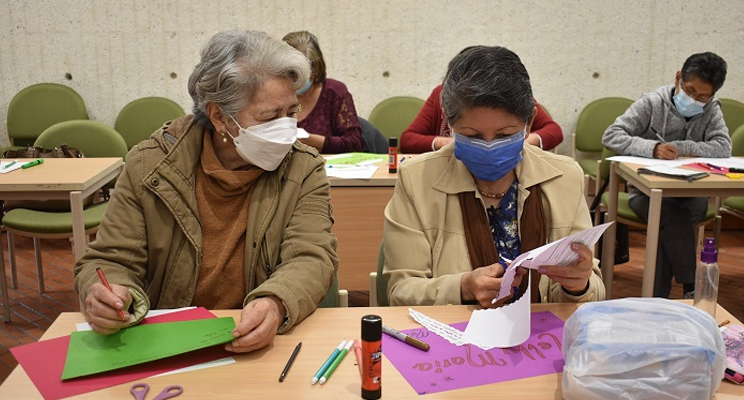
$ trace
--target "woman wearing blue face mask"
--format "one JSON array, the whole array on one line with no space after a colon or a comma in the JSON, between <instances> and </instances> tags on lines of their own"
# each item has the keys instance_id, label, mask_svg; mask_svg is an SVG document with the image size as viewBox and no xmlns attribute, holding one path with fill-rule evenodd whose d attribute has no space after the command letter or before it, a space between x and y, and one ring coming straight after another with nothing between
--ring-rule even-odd
<instances>
[{"instance_id":1,"label":"woman wearing blue face mask","mask_svg":"<svg viewBox=\"0 0 744 400\"><path fill-rule=\"evenodd\" d=\"M304 143L314 147L320 152L326 154L333 154L347 152L362 151L364 144L361 127L356 111L353 99L344 83L326 77L326 65L317 38L312 34L306 31L288 33L283 40L307 56L310 62L312 71L311 76L303 86L297 90L298 99L301 105L297 115L299 127L309 134L309 137L299 139Z\"/></svg>"},{"instance_id":2,"label":"woman wearing blue face mask","mask_svg":"<svg viewBox=\"0 0 744 400\"><path fill-rule=\"evenodd\" d=\"M235 340L226 346L228 351L247 352L269 345L277 333L282 333L313 312L330 287L337 267L336 238L330 231L333 223L328 180L317 150L296 141L298 101L295 91L303 86L311 74L308 60L294 48L259 31L230 31L216 34L201 51L201 59L189 78L188 88L194 102L193 114L172 121L130 151L96 239L75 266L76 287L80 295L82 310L96 333L110 334L141 321L149 309L201 306L211 309L243 309L241 319L233 332ZM96 273L98 266L105 272L112 290L102 286ZM117 311L123 312L125 321L121 320Z\"/></svg>"},{"instance_id":3,"label":"woman wearing blue face mask","mask_svg":"<svg viewBox=\"0 0 744 400\"><path fill-rule=\"evenodd\" d=\"M573 159L545 152L534 146L523 145L536 111L527 72L516 54L502 47L473 46L465 49L450 62L443 86L442 104L455 138L454 142L433 153L427 153L402 166L393 196L385 211L386 218L383 242L385 258L384 274L390 278L388 290L391 305L479 304L488 308L499 291L505 266L520 254L590 227L591 223L583 192L583 172ZM566 302L604 300L604 288L598 267L590 249L580 244L572 247L580 258L574 265L562 266L544 265L529 275L520 270L515 280L513 292L525 293L529 279L532 302Z\"/></svg>"}]
</instances>

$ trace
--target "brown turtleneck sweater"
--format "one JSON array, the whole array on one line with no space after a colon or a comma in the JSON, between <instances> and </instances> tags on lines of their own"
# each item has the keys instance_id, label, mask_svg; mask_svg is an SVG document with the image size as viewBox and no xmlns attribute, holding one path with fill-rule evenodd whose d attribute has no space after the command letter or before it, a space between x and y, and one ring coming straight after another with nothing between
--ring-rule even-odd
<instances>
[{"instance_id":1,"label":"brown turtleneck sweater","mask_svg":"<svg viewBox=\"0 0 744 400\"><path fill-rule=\"evenodd\" d=\"M247 294L245 283L245 240L250 196L258 179L264 171L256 166L246 170L233 171L225 169L215 154L211 139L211 132L207 132L204 136L199 168L196 175L196 198L202 230L203 249L196 290L191 304L209 309L229 309L242 308L243 301Z\"/></svg>"}]
</instances>

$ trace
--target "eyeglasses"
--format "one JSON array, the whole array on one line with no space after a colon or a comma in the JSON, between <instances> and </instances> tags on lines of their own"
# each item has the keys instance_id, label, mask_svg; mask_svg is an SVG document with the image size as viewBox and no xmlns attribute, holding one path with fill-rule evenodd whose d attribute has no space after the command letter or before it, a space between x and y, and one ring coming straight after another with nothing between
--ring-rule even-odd
<instances>
[{"instance_id":1,"label":"eyeglasses","mask_svg":"<svg viewBox=\"0 0 744 400\"><path fill-rule=\"evenodd\" d=\"M680 79L680 88L689 96L693 99L699 102L703 103L707 103L713 96L713 94L705 95L700 95L696 93L694 87L690 86L689 88L685 86L685 82Z\"/></svg>"}]
</instances>

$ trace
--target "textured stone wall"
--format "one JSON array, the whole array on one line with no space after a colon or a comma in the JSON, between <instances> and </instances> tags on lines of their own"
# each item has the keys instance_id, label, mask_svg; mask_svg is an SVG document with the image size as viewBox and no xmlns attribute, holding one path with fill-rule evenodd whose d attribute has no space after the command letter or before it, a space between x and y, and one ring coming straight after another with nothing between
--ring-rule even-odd
<instances>
[{"instance_id":1,"label":"textured stone wall","mask_svg":"<svg viewBox=\"0 0 744 400\"><path fill-rule=\"evenodd\" d=\"M359 115L367 117L376 103L393 95L409 95L425 98L442 78L449 60L463 47L474 44L501 44L518 53L531 74L535 96L562 126L567 136L559 152L570 153L572 131L581 108L594 99L606 96L635 97L671 82L687 55L703 51L715 51L730 63L727 82L718 96L744 100L744 23L744 0L646 1L579 0L575 1L508 1L468 0L456 1L395 0L361 1L323 0L285 2L212 0L172 1L11 0L0 3L0 137L4 137L7 106L13 95L25 86L40 82L56 82L71 86L83 96L91 118L113 125L118 112L126 103L139 97L155 95L172 98L188 110L192 107L185 85L203 44L217 31L234 28L260 29L280 38L289 31L308 30L317 35L326 57L329 76L346 83L354 97Z\"/></svg>"}]
</instances>

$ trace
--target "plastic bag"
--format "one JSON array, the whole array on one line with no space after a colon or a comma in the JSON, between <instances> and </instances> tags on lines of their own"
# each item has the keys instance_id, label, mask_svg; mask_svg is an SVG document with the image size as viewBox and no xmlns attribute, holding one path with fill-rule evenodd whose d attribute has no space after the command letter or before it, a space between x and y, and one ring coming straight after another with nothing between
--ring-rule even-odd
<instances>
[{"instance_id":1,"label":"plastic bag","mask_svg":"<svg viewBox=\"0 0 744 400\"><path fill-rule=\"evenodd\" d=\"M563 335L565 363L562 384L563 398L567 400L596 399L651 399L655 400L672 399L710 399L718 389L723 377L725 362L725 346L715 320L708 314L687 304L659 298L628 298L624 299L584 304L565 322Z\"/></svg>"}]
</instances>

